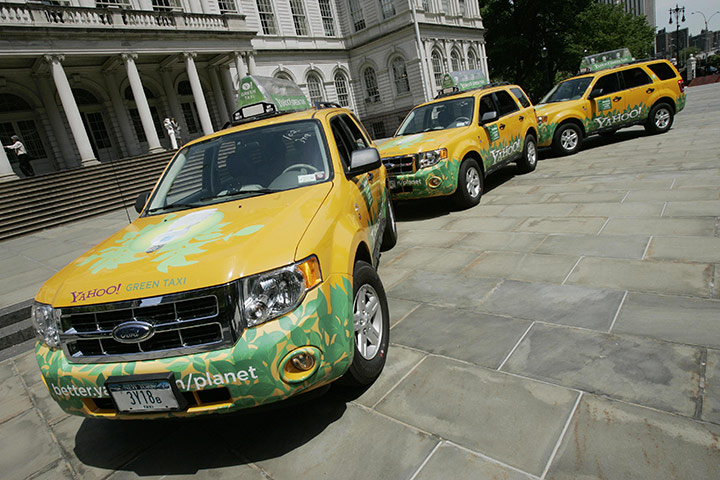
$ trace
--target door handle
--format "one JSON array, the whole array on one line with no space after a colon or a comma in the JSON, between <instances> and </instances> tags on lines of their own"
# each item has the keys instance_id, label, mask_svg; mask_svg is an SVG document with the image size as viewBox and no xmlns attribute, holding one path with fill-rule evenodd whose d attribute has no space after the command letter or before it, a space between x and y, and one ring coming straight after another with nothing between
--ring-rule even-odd
<instances>
[{"instance_id":1,"label":"door handle","mask_svg":"<svg viewBox=\"0 0 720 480\"><path fill-rule=\"evenodd\" d=\"M524 116L519 116L519 120L522 121L524 120Z\"/></svg>"},{"instance_id":2,"label":"door handle","mask_svg":"<svg viewBox=\"0 0 720 480\"><path fill-rule=\"evenodd\" d=\"M505 124L499 124L499 129L501 129L501 130L505 128Z\"/></svg>"},{"instance_id":3,"label":"door handle","mask_svg":"<svg viewBox=\"0 0 720 480\"><path fill-rule=\"evenodd\" d=\"M655 89L653 88L648 88L646 91L646 93L650 94L650 93L654 92Z\"/></svg>"},{"instance_id":4,"label":"door handle","mask_svg":"<svg viewBox=\"0 0 720 480\"><path fill-rule=\"evenodd\" d=\"M368 172L368 180L371 181L373 180L374 176L372 172Z\"/></svg>"},{"instance_id":5,"label":"door handle","mask_svg":"<svg viewBox=\"0 0 720 480\"><path fill-rule=\"evenodd\" d=\"M617 96L612 99L615 102L617 102L621 100L623 98L619 96Z\"/></svg>"}]
</instances>

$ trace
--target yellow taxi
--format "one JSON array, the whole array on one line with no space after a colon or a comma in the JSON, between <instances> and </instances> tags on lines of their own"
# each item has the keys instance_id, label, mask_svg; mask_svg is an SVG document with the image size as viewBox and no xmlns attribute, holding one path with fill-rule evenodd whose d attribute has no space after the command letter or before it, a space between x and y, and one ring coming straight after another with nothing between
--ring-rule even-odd
<instances>
[{"instance_id":1,"label":"yellow taxi","mask_svg":"<svg viewBox=\"0 0 720 480\"><path fill-rule=\"evenodd\" d=\"M551 146L558 155L567 155L575 153L581 148L583 138L594 134L611 135L621 128L641 124L651 134L664 133L670 129L675 115L684 108L686 100L683 81L675 67L666 60L634 61L627 48L585 57L581 65L581 74L559 83L535 107L537 113L540 133L539 146L544 147Z\"/></svg>"},{"instance_id":2,"label":"yellow taxi","mask_svg":"<svg viewBox=\"0 0 720 480\"><path fill-rule=\"evenodd\" d=\"M138 219L58 272L37 293L31 315L39 339L35 350L42 377L53 399L69 414L116 419L134 419L196 415L248 408L283 400L340 379L348 385L365 385L374 381L384 367L389 343L389 310L383 286L376 271L381 251L394 246L397 236L385 169L376 148L361 124L349 110L326 104L311 108L297 86L279 79L251 76L241 80L238 109L230 127L187 144L175 154L151 193L137 198Z\"/></svg>"},{"instance_id":3,"label":"yellow taxi","mask_svg":"<svg viewBox=\"0 0 720 480\"><path fill-rule=\"evenodd\" d=\"M398 200L450 196L458 207L467 208L478 204L483 193L485 176L514 161L522 173L534 171L537 161L537 123L534 108L524 92L518 85L502 84L488 84L481 71L463 71L446 74L443 81L443 90L435 100L417 106L406 117L392 138L380 146L380 153L389 175L392 198Z\"/></svg>"}]
</instances>

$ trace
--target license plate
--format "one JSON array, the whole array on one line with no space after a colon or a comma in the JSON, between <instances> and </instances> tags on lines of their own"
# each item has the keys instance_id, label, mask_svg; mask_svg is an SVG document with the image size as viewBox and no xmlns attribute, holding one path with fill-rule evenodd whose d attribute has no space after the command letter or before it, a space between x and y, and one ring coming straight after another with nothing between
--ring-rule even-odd
<instances>
[{"instance_id":1,"label":"license plate","mask_svg":"<svg viewBox=\"0 0 720 480\"><path fill-rule=\"evenodd\" d=\"M391 189L395 189L397 186L397 182L396 178L392 177L391 177L387 180L389 180L389 185Z\"/></svg>"},{"instance_id":2,"label":"license plate","mask_svg":"<svg viewBox=\"0 0 720 480\"><path fill-rule=\"evenodd\" d=\"M119 412L134 413L172 411L178 411L181 406L175 391L174 385L169 378L137 378L143 376L133 376L126 379L122 377L110 377L105 384L106 388L114 401Z\"/></svg>"}]
</instances>

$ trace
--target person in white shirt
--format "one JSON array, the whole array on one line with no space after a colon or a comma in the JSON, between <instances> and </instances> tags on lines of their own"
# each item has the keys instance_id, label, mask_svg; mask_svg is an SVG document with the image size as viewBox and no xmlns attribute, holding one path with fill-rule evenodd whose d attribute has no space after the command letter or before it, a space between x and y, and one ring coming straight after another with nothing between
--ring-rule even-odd
<instances>
[{"instance_id":1,"label":"person in white shirt","mask_svg":"<svg viewBox=\"0 0 720 480\"><path fill-rule=\"evenodd\" d=\"M26 177L31 177L35 175L34 170L30 163L30 158L24 145L20 140L17 135L11 136L12 145L3 146L5 148L13 151L18 159L20 169Z\"/></svg>"},{"instance_id":2,"label":"person in white shirt","mask_svg":"<svg viewBox=\"0 0 720 480\"><path fill-rule=\"evenodd\" d=\"M171 148L174 150L178 148L178 145L176 135L176 129L177 125L172 118L166 117L163 122L163 126L166 128L171 144Z\"/></svg>"}]
</instances>

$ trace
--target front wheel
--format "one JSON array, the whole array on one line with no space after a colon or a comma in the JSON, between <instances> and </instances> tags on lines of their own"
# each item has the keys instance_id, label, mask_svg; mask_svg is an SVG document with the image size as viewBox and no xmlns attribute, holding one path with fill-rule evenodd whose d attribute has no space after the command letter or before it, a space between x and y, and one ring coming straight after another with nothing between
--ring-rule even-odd
<instances>
[{"instance_id":1,"label":"front wheel","mask_svg":"<svg viewBox=\"0 0 720 480\"><path fill-rule=\"evenodd\" d=\"M483 174L478 165L477 161L471 158L466 158L461 164L458 176L458 183L456 191L452 198L454 203L460 208L469 208L477 205L480 201L481 196L483 192Z\"/></svg>"},{"instance_id":2,"label":"front wheel","mask_svg":"<svg viewBox=\"0 0 720 480\"><path fill-rule=\"evenodd\" d=\"M667 103L661 103L656 105L651 109L645 128L650 134L658 134L667 132L672 125L674 117L672 108Z\"/></svg>"},{"instance_id":3,"label":"front wheel","mask_svg":"<svg viewBox=\"0 0 720 480\"><path fill-rule=\"evenodd\" d=\"M537 165L537 150L535 137L530 134L526 136L524 149L521 158L516 163L521 174L522 173L528 173L534 171Z\"/></svg>"},{"instance_id":4,"label":"front wheel","mask_svg":"<svg viewBox=\"0 0 720 480\"><path fill-rule=\"evenodd\" d=\"M560 126L556 131L553 139L552 146L556 154L563 155L570 155L576 153L580 149L583 136L581 128L577 125L573 123L567 123Z\"/></svg>"},{"instance_id":5,"label":"front wheel","mask_svg":"<svg viewBox=\"0 0 720 480\"><path fill-rule=\"evenodd\" d=\"M389 340L389 310L387 300L383 286L374 268L366 262L358 260L355 264L353 275L353 318L355 343L353 360L341 383L350 386L361 386L371 384L380 374L385 364Z\"/></svg>"}]
</instances>

